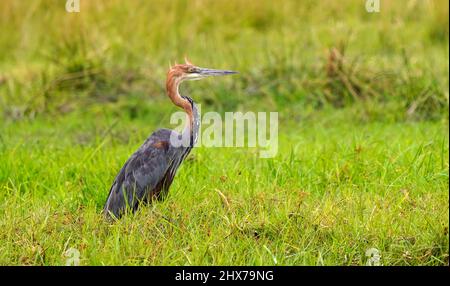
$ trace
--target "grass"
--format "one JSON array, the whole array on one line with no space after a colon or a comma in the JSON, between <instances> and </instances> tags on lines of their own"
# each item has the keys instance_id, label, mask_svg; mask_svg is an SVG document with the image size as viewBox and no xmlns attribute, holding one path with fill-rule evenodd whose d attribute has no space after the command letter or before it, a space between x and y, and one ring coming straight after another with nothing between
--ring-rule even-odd
<instances>
[{"instance_id":1,"label":"grass","mask_svg":"<svg viewBox=\"0 0 450 286\"><path fill-rule=\"evenodd\" d=\"M63 6L48 0L37 0L31 4L21 1L3 1L0 5L2 30L8 31L0 35L0 107L4 110L2 117L9 119L33 118L41 114L56 115L90 107L99 103L120 103L127 106L133 103L149 100L149 95L159 98L163 96L165 74L170 61L181 61L186 54L195 64L220 68L233 68L241 73L241 77L209 83L199 83L194 90L197 100L221 110L233 110L244 107L284 109L293 106L300 108L306 105L316 109L328 104L338 107L349 105L359 100L373 99L377 104L394 106L401 119L439 119L448 112L448 3L444 1L390 1L383 4L383 13L368 14L360 1L324 1L320 6L314 1L284 1L278 4L268 0L250 2L241 0L221 1L203 0L190 5L188 1L134 1L125 5L120 0L83 1L80 13L66 13Z\"/></svg>"},{"instance_id":2,"label":"grass","mask_svg":"<svg viewBox=\"0 0 450 286\"><path fill-rule=\"evenodd\" d=\"M2 184L0 264L65 264L65 250L72 246L81 252L81 264L170 265L235 265L363 265L368 261L364 251L374 246L381 252L383 265L448 265L448 154L448 135L445 124L433 122L407 123L355 123L348 115L350 110L341 113L321 114L295 128L287 125L279 140L279 155L273 159L259 159L257 150L226 148L196 148L180 170L167 199L113 224L105 223L100 214L109 187L116 173L131 152L136 149L146 134L156 127L142 122L120 122L112 129L108 129L109 119L101 115L90 119L95 121L95 131L76 116L58 121L35 121L7 126L2 132L3 139L0 174Z\"/></svg>"},{"instance_id":3,"label":"grass","mask_svg":"<svg viewBox=\"0 0 450 286\"><path fill-rule=\"evenodd\" d=\"M448 1L382 1L381 14L368 14L360 1L244 1L237 0L217 1L81 1L81 14L67 14L63 6L50 0L20 1L0 1L0 190L0 265L65 265L69 248L80 250L81 265L367 265L367 249L378 248L382 265L449 265L449 255L448 10ZM169 61L183 58L185 54L197 65L239 70L240 76L192 83L182 87L202 106L202 111L279 111L279 153L274 159L260 159L257 148L195 148L180 169L167 198L111 224L105 221L100 214L112 181L123 163L151 132L160 127L169 127L170 114L176 110L164 96L164 78Z\"/></svg>"}]
</instances>

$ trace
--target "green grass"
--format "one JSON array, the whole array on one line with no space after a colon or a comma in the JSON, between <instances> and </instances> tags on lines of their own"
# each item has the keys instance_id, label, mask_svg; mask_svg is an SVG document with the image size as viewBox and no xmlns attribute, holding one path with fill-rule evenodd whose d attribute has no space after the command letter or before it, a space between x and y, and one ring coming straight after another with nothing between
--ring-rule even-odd
<instances>
[{"instance_id":1,"label":"green grass","mask_svg":"<svg viewBox=\"0 0 450 286\"><path fill-rule=\"evenodd\" d=\"M0 3L0 26L3 31L0 35L0 107L4 112L0 115L7 120L30 118L40 115L55 115L106 103L120 103L121 107L163 96L165 73L170 62L181 61L186 54L193 63L203 66L234 69L241 73L240 77L206 83L200 82L192 92L198 101L221 110L233 110L244 107L284 109L289 106L319 108L328 104L338 107L350 105L359 100L374 100L377 104L394 106L399 119L438 119L448 115L448 1L385 1L382 13L368 14L361 0L336 1L324 0L319 6L315 0L299 1L289 0L278 3L270 0L252 1L236 0L224 1L204 0L193 3L185 0L175 1L130 1L126 5L119 0L81 1L81 13L66 13L63 6L52 0L22 1L7 0ZM142 104L134 104L138 111Z\"/></svg>"},{"instance_id":2,"label":"green grass","mask_svg":"<svg viewBox=\"0 0 450 286\"><path fill-rule=\"evenodd\" d=\"M0 166L1 195L0 246L0 264L65 264L64 252L71 246L81 251L81 264L92 265L110 264L225 265L362 265L366 264L365 250L374 247L380 251L383 265L448 265L449 196L448 191L448 124L439 122L403 123L355 123L347 111L318 114L298 125L283 124L279 154L275 159L259 159L257 150L228 148L196 148L180 170L166 200L155 204L112 224L105 222L100 214L110 184L121 165L155 126L144 121L122 121L109 129L109 118L100 115L79 121L76 117L55 121L35 121L7 126L1 133L3 137ZM95 130L85 124L95 119Z\"/></svg>"},{"instance_id":3,"label":"green grass","mask_svg":"<svg viewBox=\"0 0 450 286\"><path fill-rule=\"evenodd\" d=\"M367 14L363 1L304 1L238 0L164 1L81 0L81 13L68 14L64 10L64 1L41 0L29 1L5 0L0 5L0 265L65 265L68 248L80 250L82 265L362 265L367 263L366 251L371 248L379 249L382 265L449 265L449 131L449 30L448 1L382 1L381 13ZM198 66L238 70L240 74L236 76L187 84L181 88L203 106L201 111L279 111L279 152L275 158L261 160L257 149L223 148L195 148L180 169L165 201L156 203L114 223L107 223L100 214L112 181L125 160L158 127L169 127L170 114L176 110L164 94L164 78L170 61L181 61L186 54Z\"/></svg>"}]
</instances>

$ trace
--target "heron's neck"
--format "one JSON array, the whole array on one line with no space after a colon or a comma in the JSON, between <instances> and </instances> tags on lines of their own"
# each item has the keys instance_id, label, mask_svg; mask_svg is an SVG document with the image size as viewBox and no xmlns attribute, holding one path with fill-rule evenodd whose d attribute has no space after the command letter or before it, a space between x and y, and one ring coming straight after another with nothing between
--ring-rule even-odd
<instances>
[{"instance_id":1,"label":"heron's neck","mask_svg":"<svg viewBox=\"0 0 450 286\"><path fill-rule=\"evenodd\" d=\"M187 121L186 124L185 129L192 133L193 121L193 111L192 104L186 98L182 97L179 93L179 86L181 82L178 78L173 77L169 75L167 79L166 84L167 94L173 103L174 104L179 107L183 108L186 113L187 117Z\"/></svg>"}]
</instances>

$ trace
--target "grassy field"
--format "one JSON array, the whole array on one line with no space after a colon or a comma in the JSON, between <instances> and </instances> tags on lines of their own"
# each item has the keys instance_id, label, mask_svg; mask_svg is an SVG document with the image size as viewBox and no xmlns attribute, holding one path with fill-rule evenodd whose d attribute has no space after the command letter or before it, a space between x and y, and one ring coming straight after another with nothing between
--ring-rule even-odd
<instances>
[{"instance_id":1,"label":"grassy field","mask_svg":"<svg viewBox=\"0 0 450 286\"><path fill-rule=\"evenodd\" d=\"M448 1L382 1L381 13L368 14L362 1L237 1L81 1L81 12L69 14L64 9L64 1L39 0L17 1L0 1L0 220L0 265L65 265L69 248L78 249L82 265L367 265L366 251L372 248L379 250L382 265L449 265L449 132ZM188 83L181 89L202 104L202 111L279 111L279 149L276 158L261 159L255 148L195 148L180 169L167 198L113 223L106 222L100 213L115 175L128 157L156 127L174 128L169 123L171 113L177 110L164 95L164 81L169 62L183 59L186 54L198 66L239 70L239 76Z\"/></svg>"}]
</instances>

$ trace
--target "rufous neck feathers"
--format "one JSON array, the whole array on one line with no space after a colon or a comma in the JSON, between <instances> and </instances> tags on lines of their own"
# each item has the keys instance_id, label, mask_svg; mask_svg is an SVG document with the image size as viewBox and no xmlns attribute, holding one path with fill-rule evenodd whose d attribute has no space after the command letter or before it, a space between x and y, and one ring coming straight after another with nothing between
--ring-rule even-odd
<instances>
[{"instance_id":1,"label":"rufous neck feathers","mask_svg":"<svg viewBox=\"0 0 450 286\"><path fill-rule=\"evenodd\" d=\"M182 97L179 93L179 85L181 84L182 80L181 76L177 75L177 73L172 70L170 70L167 75L166 88L168 96L175 105L184 109L187 114L188 120L188 128L191 129L193 120L192 107L191 103L186 98Z\"/></svg>"}]
</instances>

